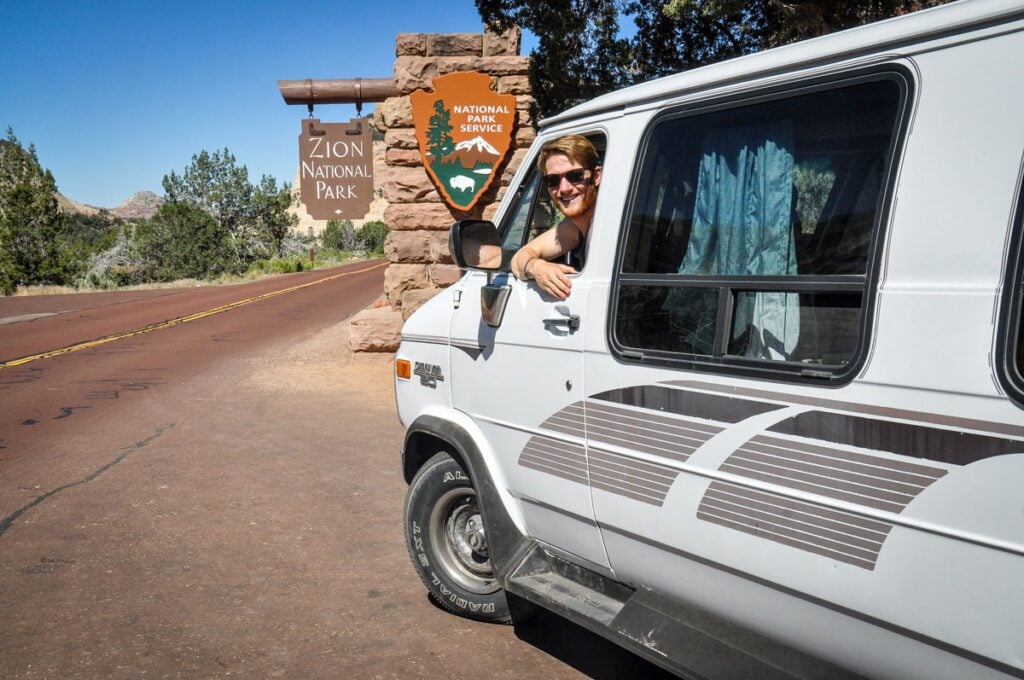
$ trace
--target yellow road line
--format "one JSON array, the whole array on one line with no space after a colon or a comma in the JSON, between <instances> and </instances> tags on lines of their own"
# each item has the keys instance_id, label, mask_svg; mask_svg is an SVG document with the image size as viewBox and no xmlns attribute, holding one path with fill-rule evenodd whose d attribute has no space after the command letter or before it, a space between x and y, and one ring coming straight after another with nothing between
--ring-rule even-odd
<instances>
[{"instance_id":1,"label":"yellow road line","mask_svg":"<svg viewBox=\"0 0 1024 680\"><path fill-rule=\"evenodd\" d=\"M118 340L139 335L204 318L268 298L298 290L350 275L363 273L388 265L384 262L361 270L344 272L313 281L280 290L273 291L208 310L152 324L136 329L119 333L53 350L0 363L0 369L21 365L37 360L61 355L94 347Z\"/></svg>"}]
</instances>

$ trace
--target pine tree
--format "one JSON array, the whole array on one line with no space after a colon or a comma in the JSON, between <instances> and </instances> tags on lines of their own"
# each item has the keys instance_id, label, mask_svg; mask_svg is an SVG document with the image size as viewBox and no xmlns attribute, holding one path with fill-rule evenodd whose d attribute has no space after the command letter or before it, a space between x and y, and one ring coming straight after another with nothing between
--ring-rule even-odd
<instances>
[{"instance_id":1,"label":"pine tree","mask_svg":"<svg viewBox=\"0 0 1024 680\"><path fill-rule=\"evenodd\" d=\"M199 268L205 277L221 273L241 273L256 259L279 255L282 241L296 219L286 212L292 201L289 184L278 189L275 178L264 175L258 185L250 184L247 167L239 164L227 148L210 153L205 150L193 156L191 164L180 175L173 171L163 179L166 204L187 204L204 212L214 220L215 226L210 225L207 220L195 220L196 233L212 250ZM168 230L179 234L185 216L198 214L191 210L181 207L164 210L155 217L164 220L153 232L142 229L140 238L155 238L163 252L167 249L190 251L190 244L158 239L157 235ZM195 268L188 267L178 253L168 252L164 260L182 265L178 269L179 276L196 276ZM160 271L163 279L175 273L157 262L156 268L148 267L152 271ZM146 244L140 244L139 252L152 254L158 251Z\"/></svg>"},{"instance_id":2,"label":"pine tree","mask_svg":"<svg viewBox=\"0 0 1024 680\"><path fill-rule=\"evenodd\" d=\"M450 134L452 130L450 119L450 113L444 106L442 100L434 103L434 113L429 120L426 133L429 152L432 157L431 164L435 168L439 167L443 159L454 151L454 141Z\"/></svg>"},{"instance_id":3,"label":"pine tree","mask_svg":"<svg viewBox=\"0 0 1024 680\"><path fill-rule=\"evenodd\" d=\"M56 184L51 173L40 166L34 146L25 149L9 127L6 140L0 140L0 293L6 295L14 293L19 286L42 284L59 285L68 283L73 277L74 267L68 252L62 248L67 238L67 222L63 213L58 209Z\"/></svg>"}]
</instances>

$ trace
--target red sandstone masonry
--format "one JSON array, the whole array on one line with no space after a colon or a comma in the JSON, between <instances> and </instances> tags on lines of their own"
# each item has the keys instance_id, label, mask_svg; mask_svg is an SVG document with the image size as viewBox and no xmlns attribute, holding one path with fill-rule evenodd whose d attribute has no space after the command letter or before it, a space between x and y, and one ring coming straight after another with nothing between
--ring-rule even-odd
<instances>
[{"instance_id":1,"label":"red sandstone masonry","mask_svg":"<svg viewBox=\"0 0 1024 680\"><path fill-rule=\"evenodd\" d=\"M462 33L460 34L432 34L427 36L425 56L481 56L483 48L483 34L476 34Z\"/></svg>"},{"instance_id":2,"label":"red sandstone masonry","mask_svg":"<svg viewBox=\"0 0 1024 680\"><path fill-rule=\"evenodd\" d=\"M530 58L520 56L521 30L514 28L504 33L462 34L401 33L396 37L394 79L401 95L387 100L376 107L373 123L384 133L387 170L383 188L389 203L383 216L391 231L384 248L391 263L385 273L385 295L390 307L362 312L352 319L354 341L349 344L354 351L393 351L398 345L401 322L440 290L458 280L462 272L452 262L447 233L452 223L461 219L494 217L499 202L535 135L530 110L533 101L528 78ZM468 69L491 75L495 91L516 96L517 122L512 151L500 171L500 179L477 204L471 214L448 209L424 170L414 130L409 95L417 89L431 90L434 77ZM372 318L359 318L372 311Z\"/></svg>"}]
</instances>

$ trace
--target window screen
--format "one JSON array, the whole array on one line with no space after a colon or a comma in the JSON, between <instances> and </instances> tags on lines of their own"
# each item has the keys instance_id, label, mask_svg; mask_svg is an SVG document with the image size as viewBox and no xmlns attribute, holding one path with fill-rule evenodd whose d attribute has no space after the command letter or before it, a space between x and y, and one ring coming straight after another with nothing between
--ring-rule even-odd
<instances>
[{"instance_id":1,"label":"window screen","mask_svg":"<svg viewBox=\"0 0 1024 680\"><path fill-rule=\"evenodd\" d=\"M873 241L878 232L885 180L892 156L904 89L897 77L882 78L699 113L669 115L657 121L649 132L628 220L616 290L613 331L615 346L627 356L754 365L767 361L771 367L817 377L839 374L854 361L860 347Z\"/></svg>"}]
</instances>

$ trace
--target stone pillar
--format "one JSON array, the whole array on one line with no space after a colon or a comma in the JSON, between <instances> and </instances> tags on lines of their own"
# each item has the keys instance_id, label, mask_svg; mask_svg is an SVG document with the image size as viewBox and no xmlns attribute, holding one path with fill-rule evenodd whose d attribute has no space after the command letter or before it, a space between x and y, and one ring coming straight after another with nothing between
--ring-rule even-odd
<instances>
[{"instance_id":1,"label":"stone pillar","mask_svg":"<svg viewBox=\"0 0 1024 680\"><path fill-rule=\"evenodd\" d=\"M397 36L394 78L401 95L387 99L375 109L374 123L385 135L386 175L383 192L388 203L383 217L390 230L384 249L390 263L385 274L386 305L359 314L353 319L350 346L355 352L397 350L402 321L434 295L457 280L461 274L448 249L448 232L454 221L470 218L492 218L503 195L535 136L530 111L532 100L528 78L529 58L520 56L521 31L517 27L500 34L437 34L405 33ZM512 151L505 162L499 182L495 182L469 214L448 209L428 177L416 141L409 95L418 89L432 90L432 78L458 71L475 71L491 75L497 93L516 95L518 117ZM371 329L358 330L370 320L363 315L375 317L370 341ZM389 330L380 327L389 323Z\"/></svg>"}]
</instances>

